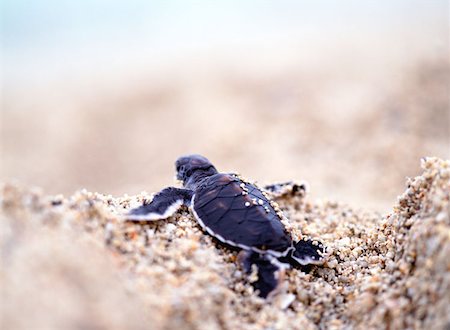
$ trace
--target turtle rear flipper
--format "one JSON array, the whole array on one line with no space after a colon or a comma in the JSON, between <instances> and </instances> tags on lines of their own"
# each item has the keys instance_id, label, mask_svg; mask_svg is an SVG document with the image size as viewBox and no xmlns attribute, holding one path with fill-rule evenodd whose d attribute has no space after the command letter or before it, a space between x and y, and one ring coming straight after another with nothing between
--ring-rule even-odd
<instances>
[{"instance_id":1,"label":"turtle rear flipper","mask_svg":"<svg viewBox=\"0 0 450 330\"><path fill-rule=\"evenodd\" d=\"M309 240L305 239L294 243L294 250L292 251L291 258L297 263L302 266L313 264L322 264L324 260L323 255L325 251L325 248L322 243Z\"/></svg>"},{"instance_id":2,"label":"turtle rear flipper","mask_svg":"<svg viewBox=\"0 0 450 330\"><path fill-rule=\"evenodd\" d=\"M125 217L127 221L148 221L166 219L172 215L183 205L190 206L191 201L193 194L192 190L169 187L156 194L150 203L145 203L141 206L131 210Z\"/></svg>"},{"instance_id":3,"label":"turtle rear flipper","mask_svg":"<svg viewBox=\"0 0 450 330\"><path fill-rule=\"evenodd\" d=\"M243 251L238 256L238 260L246 273L250 274L252 270L252 265L256 265L257 269L257 279L251 283L255 290L258 291L260 297L265 298L275 291L282 279L282 275L287 265L285 265L279 262L273 257L266 254L261 254L251 251Z\"/></svg>"}]
</instances>

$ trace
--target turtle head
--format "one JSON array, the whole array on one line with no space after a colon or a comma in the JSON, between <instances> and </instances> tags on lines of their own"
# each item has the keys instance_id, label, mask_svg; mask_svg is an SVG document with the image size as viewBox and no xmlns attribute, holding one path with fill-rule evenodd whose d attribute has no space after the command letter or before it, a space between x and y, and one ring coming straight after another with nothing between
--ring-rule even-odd
<instances>
[{"instance_id":1,"label":"turtle head","mask_svg":"<svg viewBox=\"0 0 450 330\"><path fill-rule=\"evenodd\" d=\"M200 180L204 178L218 173L216 169L208 159L200 155L194 154L178 158L175 164L177 173L177 179L183 182L184 187L194 189L196 185Z\"/></svg>"}]
</instances>

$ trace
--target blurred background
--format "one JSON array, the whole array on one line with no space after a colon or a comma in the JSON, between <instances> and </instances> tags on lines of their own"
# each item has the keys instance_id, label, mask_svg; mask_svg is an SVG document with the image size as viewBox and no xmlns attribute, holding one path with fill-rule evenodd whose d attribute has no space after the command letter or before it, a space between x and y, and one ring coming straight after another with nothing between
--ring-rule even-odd
<instances>
[{"instance_id":1,"label":"blurred background","mask_svg":"<svg viewBox=\"0 0 450 330\"><path fill-rule=\"evenodd\" d=\"M450 157L449 72L449 2L445 0L337 1L143 1L94 0L81 2L42 0L38 1L2 0L1 83L1 181L16 179L26 184L41 186L49 194L70 194L80 188L116 195L155 191L173 183L175 158L183 154L200 153L208 157L220 171L236 171L261 183L299 179L310 181L312 198L330 198L384 212L388 211L404 188L405 177L418 175L420 158L426 156Z\"/></svg>"}]
</instances>

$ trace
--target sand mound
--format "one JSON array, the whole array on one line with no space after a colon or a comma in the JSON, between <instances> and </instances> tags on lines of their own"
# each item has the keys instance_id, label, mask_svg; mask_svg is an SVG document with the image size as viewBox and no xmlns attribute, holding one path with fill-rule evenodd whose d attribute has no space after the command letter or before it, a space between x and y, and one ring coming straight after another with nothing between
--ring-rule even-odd
<instances>
[{"instance_id":1,"label":"sand mound","mask_svg":"<svg viewBox=\"0 0 450 330\"><path fill-rule=\"evenodd\" d=\"M284 197L278 201L292 223L292 227L306 235L319 238L328 246L330 255L324 267L313 268L309 274L294 269L288 271L281 294L271 304L258 297L236 263L236 253L217 246L208 235L203 234L188 211L184 210L167 220L142 225L123 223L116 214L151 198L147 193L119 198L81 191L68 198L45 196L38 191L11 184L4 185L1 194L2 297L1 302L2 328L15 329L41 328L174 329L295 329L388 328L392 329L415 328L443 329L450 325L450 222L449 214L450 163L433 157L422 161L423 175L407 181L407 189L399 198L391 213L384 216L332 201L293 197Z\"/></svg>"}]
</instances>

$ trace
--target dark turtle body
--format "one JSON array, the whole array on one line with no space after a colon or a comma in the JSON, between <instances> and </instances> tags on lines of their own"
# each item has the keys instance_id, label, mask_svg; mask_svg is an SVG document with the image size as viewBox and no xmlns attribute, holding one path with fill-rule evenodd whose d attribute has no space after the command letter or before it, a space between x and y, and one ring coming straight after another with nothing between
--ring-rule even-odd
<instances>
[{"instance_id":1,"label":"dark turtle body","mask_svg":"<svg viewBox=\"0 0 450 330\"><path fill-rule=\"evenodd\" d=\"M252 184L244 182L237 175L229 174L217 174L205 179L197 189L191 206L198 221L203 228L222 242L245 249L250 249L260 253L269 252L275 256L287 255L292 247L292 242L271 202L262 191Z\"/></svg>"},{"instance_id":2,"label":"dark turtle body","mask_svg":"<svg viewBox=\"0 0 450 330\"><path fill-rule=\"evenodd\" d=\"M196 154L179 158L176 162L177 178L183 181L184 188L168 187L157 194L149 204L145 204L131 211L127 216L127 220L134 221L143 221L163 219L169 217L182 205L189 206L200 226L209 234L222 243L243 250L238 259L246 272L250 274L253 263L258 269L258 279L253 285L262 297L266 297L276 288L281 277L279 273L290 266L301 266L322 263L324 248L322 244L308 240L302 240L294 242L283 224L282 219L286 220L278 205L269 198L268 192L286 191L283 187L292 185L292 191L299 191L299 186L288 183L267 186L266 189L260 188L236 174L226 173L218 173L214 166L204 157Z\"/></svg>"}]
</instances>

